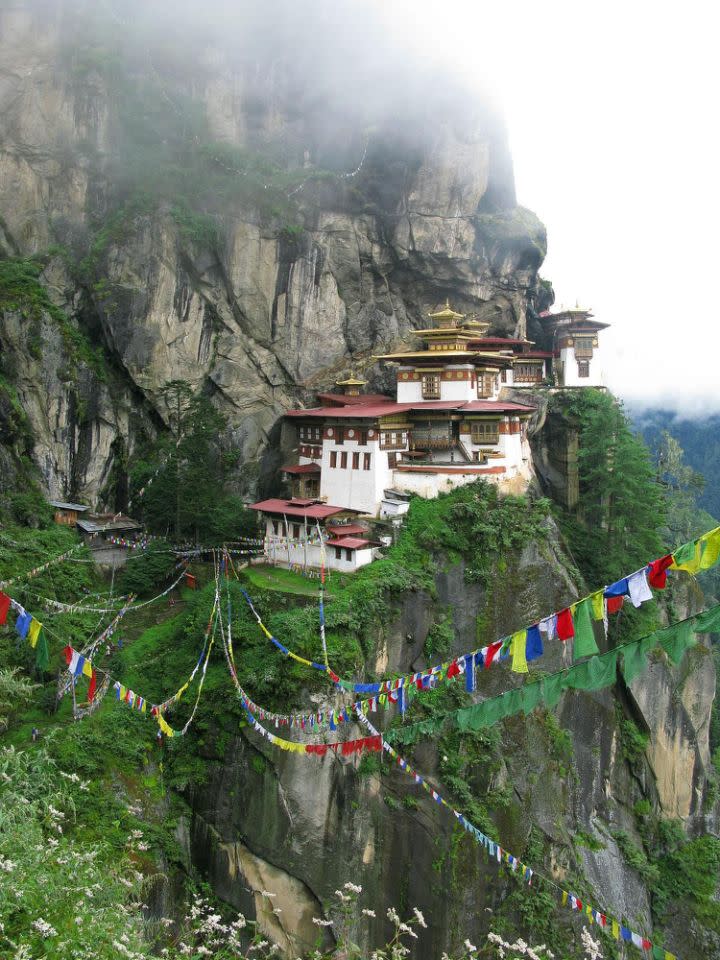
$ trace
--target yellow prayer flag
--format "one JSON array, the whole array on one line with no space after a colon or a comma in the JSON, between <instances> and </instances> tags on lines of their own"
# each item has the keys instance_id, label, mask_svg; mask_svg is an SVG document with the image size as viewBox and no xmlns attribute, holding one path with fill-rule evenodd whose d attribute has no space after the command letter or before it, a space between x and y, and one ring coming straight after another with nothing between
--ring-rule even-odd
<instances>
[{"instance_id":1,"label":"yellow prayer flag","mask_svg":"<svg viewBox=\"0 0 720 960\"><path fill-rule=\"evenodd\" d=\"M611 929L612 935L616 940L619 939L620 932L618 922L612 919L611 925Z\"/></svg>"},{"instance_id":2,"label":"yellow prayer flag","mask_svg":"<svg viewBox=\"0 0 720 960\"><path fill-rule=\"evenodd\" d=\"M667 951L665 951L664 958L664 960L677 960L676 956Z\"/></svg>"},{"instance_id":3,"label":"yellow prayer flag","mask_svg":"<svg viewBox=\"0 0 720 960\"><path fill-rule=\"evenodd\" d=\"M33 617L28 632L27 637L31 647L34 648L36 647L40 632L42 628L42 624Z\"/></svg>"},{"instance_id":4,"label":"yellow prayer flag","mask_svg":"<svg viewBox=\"0 0 720 960\"><path fill-rule=\"evenodd\" d=\"M568 895L567 891L563 890L562 893L562 906L566 906L568 901Z\"/></svg>"},{"instance_id":5,"label":"yellow prayer flag","mask_svg":"<svg viewBox=\"0 0 720 960\"><path fill-rule=\"evenodd\" d=\"M591 906L590 905L586 905L586 914L589 918L591 923L593 922L593 910Z\"/></svg>"},{"instance_id":6,"label":"yellow prayer flag","mask_svg":"<svg viewBox=\"0 0 720 960\"><path fill-rule=\"evenodd\" d=\"M93 668L92 664L89 660L85 660L83 667L83 671L82 671L84 675L90 678L92 677Z\"/></svg>"},{"instance_id":7,"label":"yellow prayer flag","mask_svg":"<svg viewBox=\"0 0 720 960\"><path fill-rule=\"evenodd\" d=\"M700 562L700 569L703 570L709 569L717 564L720 554L720 526L714 530L704 535L700 540L704 547Z\"/></svg>"},{"instance_id":8,"label":"yellow prayer flag","mask_svg":"<svg viewBox=\"0 0 720 960\"><path fill-rule=\"evenodd\" d=\"M513 633L510 644L510 650L512 654L512 663L511 668L512 672L529 673L526 658L526 646L527 630L523 630Z\"/></svg>"},{"instance_id":9,"label":"yellow prayer flag","mask_svg":"<svg viewBox=\"0 0 720 960\"><path fill-rule=\"evenodd\" d=\"M593 620L603 620L605 615L605 604L604 591L600 589L591 595L592 613Z\"/></svg>"},{"instance_id":10,"label":"yellow prayer flag","mask_svg":"<svg viewBox=\"0 0 720 960\"><path fill-rule=\"evenodd\" d=\"M165 735L169 737L173 737L175 733L174 731L168 724L161 713L159 711L157 715L157 720L160 728Z\"/></svg>"},{"instance_id":11,"label":"yellow prayer flag","mask_svg":"<svg viewBox=\"0 0 720 960\"><path fill-rule=\"evenodd\" d=\"M175 701L179 700L190 684L187 682L181 686L181 687L176 693L172 699Z\"/></svg>"}]
</instances>

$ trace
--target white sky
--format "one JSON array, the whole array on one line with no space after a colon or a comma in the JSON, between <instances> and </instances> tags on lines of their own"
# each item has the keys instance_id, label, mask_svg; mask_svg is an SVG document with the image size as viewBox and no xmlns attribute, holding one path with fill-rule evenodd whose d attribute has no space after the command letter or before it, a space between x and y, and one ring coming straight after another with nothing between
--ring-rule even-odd
<instances>
[{"instance_id":1,"label":"white sky","mask_svg":"<svg viewBox=\"0 0 720 960\"><path fill-rule=\"evenodd\" d=\"M487 0L383 0L388 15L428 54L463 65L477 85L491 83L504 107L514 160L518 202L534 210L547 226L549 246L542 274L553 282L557 303L590 305L597 319L612 324L601 340L610 387L624 398L694 410L719 409L718 360L720 315L717 277L720 231L720 10L711 0L676 3L604 0L597 2Z\"/></svg>"}]
</instances>

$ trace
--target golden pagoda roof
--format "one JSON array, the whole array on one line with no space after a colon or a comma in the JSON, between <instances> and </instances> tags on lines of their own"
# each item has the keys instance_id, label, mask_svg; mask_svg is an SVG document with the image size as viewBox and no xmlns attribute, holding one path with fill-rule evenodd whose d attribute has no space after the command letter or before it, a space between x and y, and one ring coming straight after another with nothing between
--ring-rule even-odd
<instances>
[{"instance_id":1,"label":"golden pagoda roof","mask_svg":"<svg viewBox=\"0 0 720 960\"><path fill-rule=\"evenodd\" d=\"M339 380L335 381L337 386L359 386L363 385L367 383L367 381L363 379L357 379L351 374L347 379L343 380Z\"/></svg>"},{"instance_id":2,"label":"golden pagoda roof","mask_svg":"<svg viewBox=\"0 0 720 960\"><path fill-rule=\"evenodd\" d=\"M457 325L457 323L466 317L462 314L455 311L450 307L449 300L446 300L446 305L442 310L431 313L428 315L431 320L438 321L442 322L446 322L452 325Z\"/></svg>"}]
</instances>

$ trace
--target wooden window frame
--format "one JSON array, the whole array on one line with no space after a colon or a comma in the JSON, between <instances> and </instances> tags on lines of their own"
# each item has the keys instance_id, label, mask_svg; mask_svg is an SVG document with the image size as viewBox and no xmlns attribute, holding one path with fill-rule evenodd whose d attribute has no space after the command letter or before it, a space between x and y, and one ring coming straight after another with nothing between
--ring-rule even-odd
<instances>
[{"instance_id":1,"label":"wooden window frame","mask_svg":"<svg viewBox=\"0 0 720 960\"><path fill-rule=\"evenodd\" d=\"M591 359L593 355L593 336L581 336L574 338L574 351L575 357L578 361L582 359Z\"/></svg>"},{"instance_id":2,"label":"wooden window frame","mask_svg":"<svg viewBox=\"0 0 720 960\"><path fill-rule=\"evenodd\" d=\"M352 550L348 548L345 549L346 557L346 561L351 562L352 562Z\"/></svg>"},{"instance_id":3,"label":"wooden window frame","mask_svg":"<svg viewBox=\"0 0 720 960\"><path fill-rule=\"evenodd\" d=\"M342 558L342 548L337 546L335 548L335 559L341 560Z\"/></svg>"},{"instance_id":4,"label":"wooden window frame","mask_svg":"<svg viewBox=\"0 0 720 960\"><path fill-rule=\"evenodd\" d=\"M299 523L293 523L293 539L298 540L300 539L301 528Z\"/></svg>"},{"instance_id":5,"label":"wooden window frame","mask_svg":"<svg viewBox=\"0 0 720 960\"><path fill-rule=\"evenodd\" d=\"M480 421L475 423L471 423L471 439L472 443L477 445L486 444L491 444L496 445L499 441L499 421ZM488 431L488 427L494 427L494 430Z\"/></svg>"},{"instance_id":6,"label":"wooden window frame","mask_svg":"<svg viewBox=\"0 0 720 960\"><path fill-rule=\"evenodd\" d=\"M365 452L363 458L363 471L370 471L371 467L371 460L372 454L369 452Z\"/></svg>"},{"instance_id":7,"label":"wooden window frame","mask_svg":"<svg viewBox=\"0 0 720 960\"><path fill-rule=\"evenodd\" d=\"M427 400L436 399L440 399L441 395L441 377L439 373L426 373L421 375L421 392L422 398Z\"/></svg>"},{"instance_id":8,"label":"wooden window frame","mask_svg":"<svg viewBox=\"0 0 720 960\"><path fill-rule=\"evenodd\" d=\"M576 362L578 363L578 378L589 378L590 374L590 359L580 359Z\"/></svg>"},{"instance_id":9,"label":"wooden window frame","mask_svg":"<svg viewBox=\"0 0 720 960\"><path fill-rule=\"evenodd\" d=\"M357 450L352 453L352 470L360 470L360 454Z\"/></svg>"},{"instance_id":10,"label":"wooden window frame","mask_svg":"<svg viewBox=\"0 0 720 960\"><path fill-rule=\"evenodd\" d=\"M347 451L342 451L340 457L340 469L347 469L348 463L348 456Z\"/></svg>"},{"instance_id":11,"label":"wooden window frame","mask_svg":"<svg viewBox=\"0 0 720 960\"><path fill-rule=\"evenodd\" d=\"M337 451L330 451L330 468L337 468Z\"/></svg>"}]
</instances>

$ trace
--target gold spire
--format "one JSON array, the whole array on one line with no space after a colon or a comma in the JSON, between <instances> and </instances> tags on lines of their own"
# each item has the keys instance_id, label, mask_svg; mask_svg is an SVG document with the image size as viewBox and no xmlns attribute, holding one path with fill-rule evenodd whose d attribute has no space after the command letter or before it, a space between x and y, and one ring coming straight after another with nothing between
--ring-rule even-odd
<instances>
[{"instance_id":1,"label":"gold spire","mask_svg":"<svg viewBox=\"0 0 720 960\"><path fill-rule=\"evenodd\" d=\"M361 387L365 385L367 381L363 379L357 379L351 371L350 376L343 380L336 381L336 386L343 388L343 392L347 395L359 395Z\"/></svg>"},{"instance_id":2,"label":"gold spire","mask_svg":"<svg viewBox=\"0 0 720 960\"><path fill-rule=\"evenodd\" d=\"M448 298L445 305L442 310L429 314L430 319L437 322L437 326L457 326L464 319L464 315L453 310L450 306Z\"/></svg>"}]
</instances>

